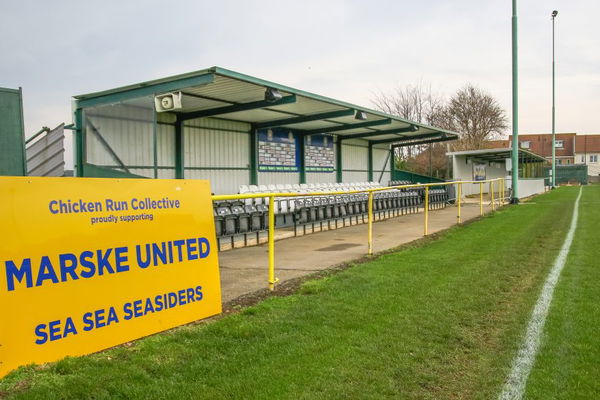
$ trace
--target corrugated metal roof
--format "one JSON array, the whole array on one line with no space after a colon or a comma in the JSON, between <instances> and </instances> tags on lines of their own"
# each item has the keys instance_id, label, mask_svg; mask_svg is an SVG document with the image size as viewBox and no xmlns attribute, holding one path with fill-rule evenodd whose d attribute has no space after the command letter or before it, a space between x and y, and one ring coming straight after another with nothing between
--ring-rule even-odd
<instances>
[{"instance_id":1,"label":"corrugated metal roof","mask_svg":"<svg viewBox=\"0 0 600 400\"><path fill-rule=\"evenodd\" d=\"M486 149L474 150L451 152L445 153L450 156L457 155L471 157L485 160L498 161L503 160L512 156L512 150L505 148L499 148L495 149ZM548 162L545 158L537 154L526 150L520 149L518 150L520 162Z\"/></svg>"},{"instance_id":2,"label":"corrugated metal roof","mask_svg":"<svg viewBox=\"0 0 600 400\"><path fill-rule=\"evenodd\" d=\"M152 92L152 87L157 88L155 94L160 94L167 86L169 91L175 90L173 83L206 76L206 83L193 86L183 86L176 89L183 93L183 108L177 112L181 116L192 115L201 111L205 117L213 110L220 108L219 118L256 124L284 120L288 123L276 126L310 134L318 133L322 130L343 137L349 135L365 134L364 139L376 142L425 137L431 141L454 140L459 137L456 133L401 118L378 111L271 82L218 67L212 68L122 87L105 91L75 96L78 101L83 102L100 98L104 102L117 101L130 91L132 95L137 91ZM236 106L263 101L266 88L276 89L284 96L295 96L295 101L283 104L263 104L259 107L247 110L236 110ZM366 120L358 120L352 115L306 121L289 121L294 117L313 117L321 114L345 110L359 111L366 114ZM224 113L223 107L232 107L230 112Z\"/></svg>"}]
</instances>

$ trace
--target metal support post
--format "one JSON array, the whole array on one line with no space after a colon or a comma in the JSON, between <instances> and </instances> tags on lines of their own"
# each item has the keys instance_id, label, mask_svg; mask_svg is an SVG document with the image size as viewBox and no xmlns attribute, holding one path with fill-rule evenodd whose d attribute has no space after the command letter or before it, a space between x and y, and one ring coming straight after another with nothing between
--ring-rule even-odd
<instances>
[{"instance_id":1,"label":"metal support post","mask_svg":"<svg viewBox=\"0 0 600 400\"><path fill-rule=\"evenodd\" d=\"M368 196L368 255L373 255L372 236L373 214L373 191L369 191Z\"/></svg>"},{"instance_id":2,"label":"metal support post","mask_svg":"<svg viewBox=\"0 0 600 400\"><path fill-rule=\"evenodd\" d=\"M479 201L480 209L480 216L483 216L483 183L481 182L479 183L480 195L480 203Z\"/></svg>"},{"instance_id":3,"label":"metal support post","mask_svg":"<svg viewBox=\"0 0 600 400\"><path fill-rule=\"evenodd\" d=\"M491 200L492 210L495 211L495 204L494 187L494 181L492 181L490 182L491 192Z\"/></svg>"},{"instance_id":4,"label":"metal support post","mask_svg":"<svg viewBox=\"0 0 600 400\"><path fill-rule=\"evenodd\" d=\"M429 199L429 186L425 186L425 190L424 209L424 236L428 236L428 219Z\"/></svg>"},{"instance_id":5,"label":"metal support post","mask_svg":"<svg viewBox=\"0 0 600 400\"><path fill-rule=\"evenodd\" d=\"M274 285L278 280L275 276L275 264L274 249L275 221L275 198L272 194L270 197L269 195L268 226L269 231L268 236L268 246L269 268L269 288L272 292L274 289Z\"/></svg>"},{"instance_id":6,"label":"metal support post","mask_svg":"<svg viewBox=\"0 0 600 400\"><path fill-rule=\"evenodd\" d=\"M458 183L457 186L457 203L458 207L457 212L457 223L460 224L461 222L461 183Z\"/></svg>"}]
</instances>

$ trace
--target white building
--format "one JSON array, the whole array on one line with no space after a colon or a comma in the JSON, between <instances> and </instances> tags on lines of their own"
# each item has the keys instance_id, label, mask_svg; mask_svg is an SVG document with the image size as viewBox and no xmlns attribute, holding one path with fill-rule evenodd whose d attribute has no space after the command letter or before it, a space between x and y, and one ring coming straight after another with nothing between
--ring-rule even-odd
<instances>
[{"instance_id":1,"label":"white building","mask_svg":"<svg viewBox=\"0 0 600 400\"><path fill-rule=\"evenodd\" d=\"M467 195L479 194L480 189L477 181L489 179L506 178L507 189L511 187L511 173L512 169L511 150L504 148L451 152L446 154L452 157L453 180L472 181L476 183L463 185L462 194ZM519 198L523 198L545 192L545 187L543 174L544 166L547 162L544 158L530 151L519 149L519 184L517 193ZM486 183L483 187L483 193L488 193L489 187Z\"/></svg>"}]
</instances>

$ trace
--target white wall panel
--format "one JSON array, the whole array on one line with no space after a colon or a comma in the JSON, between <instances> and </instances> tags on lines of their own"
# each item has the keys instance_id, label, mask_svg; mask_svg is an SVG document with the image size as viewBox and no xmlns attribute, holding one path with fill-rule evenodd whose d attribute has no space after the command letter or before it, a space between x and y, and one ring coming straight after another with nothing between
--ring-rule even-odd
<instances>
[{"instance_id":1,"label":"white wall panel","mask_svg":"<svg viewBox=\"0 0 600 400\"><path fill-rule=\"evenodd\" d=\"M209 179L211 187L211 192L215 194L233 194L238 193L239 187L242 184L248 184L249 180L249 171L245 170L189 170L185 170L185 179Z\"/></svg>"},{"instance_id":2,"label":"white wall panel","mask_svg":"<svg viewBox=\"0 0 600 400\"><path fill-rule=\"evenodd\" d=\"M342 147L342 166L344 170L367 170L368 166L368 147L364 146L350 145L343 142Z\"/></svg>"},{"instance_id":3,"label":"white wall panel","mask_svg":"<svg viewBox=\"0 0 600 400\"><path fill-rule=\"evenodd\" d=\"M299 183L299 172L258 172L258 182L260 185L277 184L294 184Z\"/></svg>"},{"instance_id":4,"label":"white wall panel","mask_svg":"<svg viewBox=\"0 0 600 400\"><path fill-rule=\"evenodd\" d=\"M231 121L219 121L218 125L215 123L211 124L221 126L215 130L215 129L192 127L184 126L184 136L185 150L184 161L186 167L249 167L249 134L231 131L227 131L229 125L232 125ZM238 127L239 123L233 123L234 127Z\"/></svg>"},{"instance_id":5,"label":"white wall panel","mask_svg":"<svg viewBox=\"0 0 600 400\"><path fill-rule=\"evenodd\" d=\"M175 167L175 127L171 125L157 124L157 154L158 166L164 166Z\"/></svg>"},{"instance_id":6,"label":"white wall panel","mask_svg":"<svg viewBox=\"0 0 600 400\"><path fill-rule=\"evenodd\" d=\"M343 182L347 183L354 182L364 182L368 181L368 172L366 171L362 172L350 171L344 171L343 174Z\"/></svg>"},{"instance_id":7,"label":"white wall panel","mask_svg":"<svg viewBox=\"0 0 600 400\"><path fill-rule=\"evenodd\" d=\"M175 170L174 168L172 169L159 169L158 172L158 178L161 179L175 179Z\"/></svg>"},{"instance_id":8,"label":"white wall panel","mask_svg":"<svg viewBox=\"0 0 600 400\"><path fill-rule=\"evenodd\" d=\"M328 173L314 173L307 172L306 175L306 182L309 183L335 183L336 181L336 175L335 170L334 172Z\"/></svg>"}]
</instances>

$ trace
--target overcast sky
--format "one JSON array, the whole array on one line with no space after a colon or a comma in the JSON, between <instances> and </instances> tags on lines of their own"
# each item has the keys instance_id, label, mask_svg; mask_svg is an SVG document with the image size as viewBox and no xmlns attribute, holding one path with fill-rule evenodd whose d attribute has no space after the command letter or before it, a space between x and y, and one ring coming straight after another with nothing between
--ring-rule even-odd
<instances>
[{"instance_id":1,"label":"overcast sky","mask_svg":"<svg viewBox=\"0 0 600 400\"><path fill-rule=\"evenodd\" d=\"M71 123L71 96L191 71L216 65L290 86L369 107L374 93L422 81L439 94L447 96L470 81L495 96L510 116L511 102L511 0L408 1L404 0L236 1L60 1L0 1L0 87L23 87L26 137L44 125L52 127L64 122ZM519 6L520 133L549 132L551 128L551 13L554 8L560 11L556 20L557 132L600 133L600 0L521 0Z\"/></svg>"}]
</instances>

